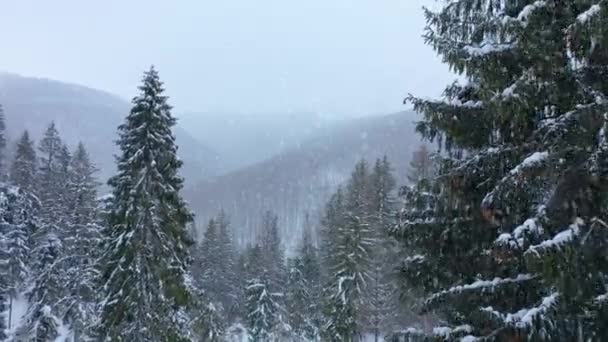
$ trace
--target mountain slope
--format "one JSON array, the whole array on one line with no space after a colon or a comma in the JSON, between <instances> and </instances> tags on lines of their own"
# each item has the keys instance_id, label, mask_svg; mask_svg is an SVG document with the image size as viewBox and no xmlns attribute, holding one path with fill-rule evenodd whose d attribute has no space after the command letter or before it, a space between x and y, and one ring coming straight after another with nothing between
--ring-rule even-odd
<instances>
[{"instance_id":1,"label":"mountain slope","mask_svg":"<svg viewBox=\"0 0 608 342\"><path fill-rule=\"evenodd\" d=\"M46 79L22 77L14 74L0 73L0 104L3 105L6 117L9 139L16 139L26 128L38 140L50 122L55 122L64 140L73 148L80 140L84 142L94 161L100 169L99 178L104 181L115 169L113 156L117 150L115 144L117 128L130 109L130 104L118 97L105 92L81 86ZM182 173L190 183L215 174L216 154L209 148L198 142L182 129L178 127L175 131L177 142L180 147L179 154L185 163Z\"/></svg>"},{"instance_id":2,"label":"mountain slope","mask_svg":"<svg viewBox=\"0 0 608 342\"><path fill-rule=\"evenodd\" d=\"M321 127L325 127L328 123L328 119L324 119L317 114L296 112L280 114L266 113L249 114L243 113L206 113L202 112L196 113L180 113L181 122L184 128L206 145L212 146L218 153L223 171L228 172L240 169L269 158L288 149L296 144L311 138Z\"/></svg>"},{"instance_id":3,"label":"mountain slope","mask_svg":"<svg viewBox=\"0 0 608 342\"><path fill-rule=\"evenodd\" d=\"M204 222L222 207L231 215L237 241L243 245L255 239L261 214L264 210L273 209L279 216L283 236L288 247L293 247L298 241L305 216L307 212L316 220L321 207L328 197L349 175L356 161L362 158L372 162L377 158L387 155L402 182L412 151L418 147L419 139L414 133L415 114L409 112L377 117L371 117L344 123L323 130L315 137L270 159L216 178L204 181L193 187L186 190L186 195L197 215L197 221L199 229L204 227Z\"/></svg>"}]
</instances>

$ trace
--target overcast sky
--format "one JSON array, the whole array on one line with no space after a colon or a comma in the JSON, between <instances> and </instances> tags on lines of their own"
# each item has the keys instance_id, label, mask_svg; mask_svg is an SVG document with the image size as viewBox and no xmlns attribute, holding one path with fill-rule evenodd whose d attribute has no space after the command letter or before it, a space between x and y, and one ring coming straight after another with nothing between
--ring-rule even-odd
<instances>
[{"instance_id":1,"label":"overcast sky","mask_svg":"<svg viewBox=\"0 0 608 342\"><path fill-rule=\"evenodd\" d=\"M130 0L85 1L81 0L5 0L0 11L0 70L31 76L52 78L106 90L126 98L133 96L143 70L151 64L156 65L167 87L177 112L290 112L312 111L330 115L357 115L392 112L403 109L402 99L409 92L425 96L436 96L453 77L420 37L424 24L421 7L435 2L431 0Z\"/></svg>"}]
</instances>

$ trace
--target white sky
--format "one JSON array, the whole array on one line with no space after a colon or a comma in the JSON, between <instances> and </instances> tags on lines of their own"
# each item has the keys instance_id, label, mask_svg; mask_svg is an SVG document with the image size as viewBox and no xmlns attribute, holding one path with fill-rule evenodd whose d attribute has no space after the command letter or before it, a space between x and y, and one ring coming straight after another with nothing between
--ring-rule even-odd
<instances>
[{"instance_id":1,"label":"white sky","mask_svg":"<svg viewBox=\"0 0 608 342\"><path fill-rule=\"evenodd\" d=\"M134 95L142 72L151 64L156 65L168 89L177 113L186 111L207 112L270 112L274 113L308 111L341 116L391 112L404 109L401 101L410 92L424 96L437 96L453 77L421 38L424 21L421 9L423 5L434 4L432 0L105 0L3 0L0 12L0 70L31 76L52 78L106 90L126 98Z\"/></svg>"}]
</instances>

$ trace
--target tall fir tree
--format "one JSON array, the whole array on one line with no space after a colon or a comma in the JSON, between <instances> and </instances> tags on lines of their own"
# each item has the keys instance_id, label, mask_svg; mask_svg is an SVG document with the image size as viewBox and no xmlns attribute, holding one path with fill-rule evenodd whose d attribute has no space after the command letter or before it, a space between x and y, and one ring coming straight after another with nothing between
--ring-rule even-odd
<instances>
[{"instance_id":1,"label":"tall fir tree","mask_svg":"<svg viewBox=\"0 0 608 342\"><path fill-rule=\"evenodd\" d=\"M26 282L30 274L30 263L31 259L30 252L32 248L32 233L36 230L37 220L36 214L39 206L36 196L21 189L9 185L0 189L0 210L1 214L0 233L3 237L1 258L2 277L4 282L7 305L7 328L11 330L21 317L13 317L15 299L26 289Z\"/></svg>"},{"instance_id":2,"label":"tall fir tree","mask_svg":"<svg viewBox=\"0 0 608 342\"><path fill-rule=\"evenodd\" d=\"M285 261L285 253L283 249L279 232L278 222L278 218L272 211L268 211L263 214L262 221L260 243L263 253L263 264L269 280L269 289L276 293L282 293L285 287L287 275Z\"/></svg>"},{"instance_id":3,"label":"tall fir tree","mask_svg":"<svg viewBox=\"0 0 608 342\"><path fill-rule=\"evenodd\" d=\"M206 341L217 341L221 337L226 324L223 323L224 319L224 314L217 296L220 290L216 276L219 271L218 267L218 263L220 256L218 253L219 249L217 226L215 219L211 219L208 224L205 232L203 241L192 246L192 256L191 273L193 278L194 290L194 297L191 304L192 308L192 319L190 328L195 334L199 338Z\"/></svg>"},{"instance_id":4,"label":"tall fir tree","mask_svg":"<svg viewBox=\"0 0 608 342\"><path fill-rule=\"evenodd\" d=\"M220 258L219 251L220 247L219 243L218 226L214 217L208 222L203 239L194 254L193 275L198 288L205 292L206 295L216 300L216 306L218 303L216 297L223 291L218 277Z\"/></svg>"},{"instance_id":5,"label":"tall fir tree","mask_svg":"<svg viewBox=\"0 0 608 342\"><path fill-rule=\"evenodd\" d=\"M427 10L426 40L450 66L466 80L466 84L454 83L446 88L443 100L410 99L425 118L418 128L425 138L438 141L445 151L438 176L433 184L418 184L407 192L410 200L396 235L406 244L419 249L419 255L405 254L404 273L407 283L415 285L428 295L424 307L439 312L448 325L439 329L445 339L454 340L466 335L493 340L604 340L607 336L605 325L608 303L605 298L608 279L606 213L608 144L605 136L608 120L605 114L608 106L606 77L608 49L606 41L608 7L601 1L530 1L510 2L459 0L449 2L435 12Z\"/></svg>"},{"instance_id":6,"label":"tall fir tree","mask_svg":"<svg viewBox=\"0 0 608 342\"><path fill-rule=\"evenodd\" d=\"M96 281L98 274L95 266L98 257L101 244L101 226L99 219L97 196L97 189L98 183L95 177L96 170L84 145L80 143L74 152L69 165L68 176L68 184L66 190L68 216L64 239L63 271L68 282L63 286L65 295L59 305L62 310L63 318L72 331L74 342L82 341L90 335L88 330L93 324L96 319L96 304L98 300Z\"/></svg>"},{"instance_id":7,"label":"tall fir tree","mask_svg":"<svg viewBox=\"0 0 608 342\"><path fill-rule=\"evenodd\" d=\"M0 180L4 181L6 180L7 168L6 156L7 156L6 150L7 146L6 125L6 119L4 109L0 103Z\"/></svg>"},{"instance_id":8,"label":"tall fir tree","mask_svg":"<svg viewBox=\"0 0 608 342\"><path fill-rule=\"evenodd\" d=\"M303 311L306 319L305 331L305 336L310 340L314 340L319 338L323 320L322 313L323 305L321 264L319 251L313 241L313 232L312 223L308 215L306 215L306 221L301 244L299 251L299 256L301 260L301 267L300 271L307 287L308 297L306 301L306 305L298 309Z\"/></svg>"},{"instance_id":9,"label":"tall fir tree","mask_svg":"<svg viewBox=\"0 0 608 342\"><path fill-rule=\"evenodd\" d=\"M15 156L12 164L10 168L10 183L26 191L31 192L36 189L37 169L37 158L34 146L34 142L30 139L28 131L25 131L17 142Z\"/></svg>"},{"instance_id":10,"label":"tall fir tree","mask_svg":"<svg viewBox=\"0 0 608 342\"><path fill-rule=\"evenodd\" d=\"M144 74L139 95L132 100L133 108L123 124L119 126L119 145L121 153L118 159L118 174L110 179L109 184L113 189L114 200L108 229L104 231L107 244L101 260L101 277L105 294L101 308L101 318L96 330L102 340L121 341L185 341L189 339L187 306L192 297L191 286L188 281L189 247L193 242L185 226L194 219L180 194L184 180L177 174L182 163L177 156L177 148L171 128L176 124L156 70L152 67Z\"/></svg>"},{"instance_id":11,"label":"tall fir tree","mask_svg":"<svg viewBox=\"0 0 608 342\"><path fill-rule=\"evenodd\" d=\"M365 319L366 327L374 337L374 341L379 341L384 335L395 328L400 316L396 314L400 309L398 294L394 279L395 270L392 262L397 255L396 242L393 238L389 237L389 233L396 223L396 204L394 191L396 184L390 163L386 156L382 159L378 159L375 164L369 180L370 186L370 217L369 222L374 240L370 258L370 280L365 292Z\"/></svg>"},{"instance_id":12,"label":"tall fir tree","mask_svg":"<svg viewBox=\"0 0 608 342\"><path fill-rule=\"evenodd\" d=\"M36 184L36 194L40 201L40 225L33 235L33 256L31 277L31 285L26 294L29 304L22 327L18 334L19 338L26 340L45 341L53 341L58 335L58 327L61 323L61 311L58 305L64 294L65 275L62 268L64 246L62 241L65 236L65 232L67 216L66 199L67 176L66 163L69 163L69 153L65 154L65 147L53 122L48 127L39 144L40 157L39 162L40 169L37 175Z\"/></svg>"},{"instance_id":13,"label":"tall fir tree","mask_svg":"<svg viewBox=\"0 0 608 342\"><path fill-rule=\"evenodd\" d=\"M371 209L370 196L369 169L366 161L360 161L356 166L348 182L345 195L340 191L333 197L328 206L325 221L327 234L329 239L327 249L329 278L326 290L327 295L326 304L326 320L324 331L326 338L330 340L353 341L359 338L364 333L363 320L361 313L364 292L370 281L370 270L371 250L374 244L374 238L370 225L370 217Z\"/></svg>"},{"instance_id":14,"label":"tall fir tree","mask_svg":"<svg viewBox=\"0 0 608 342\"><path fill-rule=\"evenodd\" d=\"M276 301L276 295L271 292L267 284L267 279L261 278L254 278L248 281L246 288L246 292L247 324L252 342L272 341L276 341L275 329L278 324L278 316L281 310L279 305Z\"/></svg>"},{"instance_id":15,"label":"tall fir tree","mask_svg":"<svg viewBox=\"0 0 608 342\"><path fill-rule=\"evenodd\" d=\"M217 217L219 250L221 258L220 261L220 271L218 275L221 277L222 286L224 289L220 298L225 314L226 319L231 323L238 317L239 309L239 280L236 271L236 252L233 240L233 234L230 225L230 219L224 210L221 210Z\"/></svg>"}]
</instances>

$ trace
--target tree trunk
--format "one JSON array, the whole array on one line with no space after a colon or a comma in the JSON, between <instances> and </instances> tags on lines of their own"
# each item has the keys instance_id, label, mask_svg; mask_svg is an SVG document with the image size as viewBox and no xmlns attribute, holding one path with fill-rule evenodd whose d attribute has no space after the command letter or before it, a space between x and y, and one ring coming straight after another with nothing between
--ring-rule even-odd
<instances>
[{"instance_id":1,"label":"tree trunk","mask_svg":"<svg viewBox=\"0 0 608 342\"><path fill-rule=\"evenodd\" d=\"M9 310L8 323L8 327L9 331L11 329L12 317L12 309L13 297L11 294L9 297L9 305L8 312Z\"/></svg>"}]
</instances>

